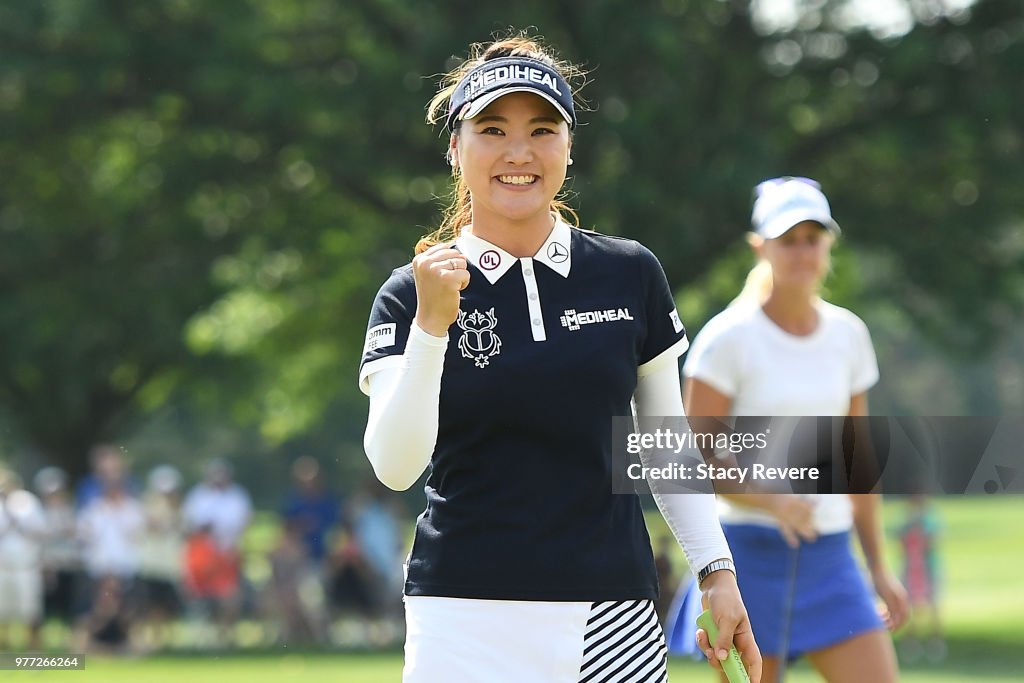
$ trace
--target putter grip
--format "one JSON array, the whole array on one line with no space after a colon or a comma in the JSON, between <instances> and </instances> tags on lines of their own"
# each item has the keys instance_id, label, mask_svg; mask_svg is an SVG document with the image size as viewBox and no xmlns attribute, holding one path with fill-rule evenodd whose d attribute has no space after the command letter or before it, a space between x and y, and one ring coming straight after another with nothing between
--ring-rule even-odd
<instances>
[{"instance_id":1,"label":"putter grip","mask_svg":"<svg viewBox=\"0 0 1024 683\"><path fill-rule=\"evenodd\" d=\"M730 683L750 683L750 679L735 646L730 646L729 656L720 664ZM697 617L696 622L698 626L706 631L713 649L719 631L713 620L710 610L706 610Z\"/></svg>"}]
</instances>

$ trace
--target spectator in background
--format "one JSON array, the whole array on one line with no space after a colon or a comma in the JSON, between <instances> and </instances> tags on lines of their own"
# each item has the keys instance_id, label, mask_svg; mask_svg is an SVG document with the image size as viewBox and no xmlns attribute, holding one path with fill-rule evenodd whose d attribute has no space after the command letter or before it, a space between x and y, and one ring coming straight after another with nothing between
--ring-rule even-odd
<instances>
[{"instance_id":1,"label":"spectator in background","mask_svg":"<svg viewBox=\"0 0 1024 683\"><path fill-rule=\"evenodd\" d=\"M903 576L912 609L907 630L900 644L900 654L908 662L916 661L923 654L930 662L937 663L943 661L947 653L942 627L938 602L939 562L937 550L937 541L941 528L938 516L928 496L916 493L909 498L905 521L900 531L900 540L903 552L904 568Z\"/></svg>"},{"instance_id":2,"label":"spectator in background","mask_svg":"<svg viewBox=\"0 0 1024 683\"><path fill-rule=\"evenodd\" d=\"M205 468L203 481L191 489L184 501L182 510L186 528L196 533L189 540L186 563L191 567L194 595L204 598L200 601L212 609L219 626L221 641L230 642L230 628L240 615L244 601L244 578L242 574L241 539L251 519L252 507L249 495L243 487L233 481L233 470L226 460L217 458L211 461Z\"/></svg>"},{"instance_id":3,"label":"spectator in background","mask_svg":"<svg viewBox=\"0 0 1024 683\"><path fill-rule=\"evenodd\" d=\"M399 524L403 516L400 506L393 502L382 484L371 479L353 496L345 517L347 521L330 560L329 591L332 609L340 621L336 626L336 635L343 640L365 644L386 645L401 635L402 580L401 561L403 542ZM345 618L355 614L357 619Z\"/></svg>"},{"instance_id":4,"label":"spectator in background","mask_svg":"<svg viewBox=\"0 0 1024 683\"><path fill-rule=\"evenodd\" d=\"M292 472L294 486L288 495L282 510L282 517L286 525L293 525L300 535L306 554L310 561L321 566L327 554L327 537L333 526L339 522L340 501L338 497L324 488L319 463L310 456L302 456L293 463Z\"/></svg>"},{"instance_id":5,"label":"spectator in background","mask_svg":"<svg viewBox=\"0 0 1024 683\"><path fill-rule=\"evenodd\" d=\"M76 616L75 608L81 603L79 594L82 572L81 555L77 533L76 513L69 493L65 471L57 467L49 466L38 471L34 478L34 486L40 498L45 522L45 533L42 550L42 562L44 581L44 617L57 619L69 626Z\"/></svg>"},{"instance_id":6,"label":"spectator in background","mask_svg":"<svg viewBox=\"0 0 1024 683\"><path fill-rule=\"evenodd\" d=\"M211 620L218 624L216 638L202 638L197 642L201 645L226 644L230 642L230 628L239 615L241 606L240 571L236 553L222 548L215 538L211 524L203 524L193 530L189 535L185 545L183 573L183 588L192 618L204 622Z\"/></svg>"},{"instance_id":7,"label":"spectator in background","mask_svg":"<svg viewBox=\"0 0 1024 683\"><path fill-rule=\"evenodd\" d=\"M45 528L45 520L40 502L31 492L23 489L21 479L11 470L0 465L0 629L0 647L8 645L7 631L13 623L30 626L31 649L39 649L39 632L43 611L43 578L41 560L41 549Z\"/></svg>"},{"instance_id":8,"label":"spectator in background","mask_svg":"<svg viewBox=\"0 0 1024 683\"><path fill-rule=\"evenodd\" d=\"M79 536L83 544L83 558L87 575L89 606L86 620L80 626L89 631L101 605L104 618L109 617L115 603L119 614L131 614L134 606L134 584L140 564L139 547L145 528L145 515L141 503L125 490L126 472L121 468L100 470L103 494L89 502L80 514L78 522ZM116 595L104 594L103 590L111 591L116 589Z\"/></svg>"},{"instance_id":9,"label":"spectator in background","mask_svg":"<svg viewBox=\"0 0 1024 683\"><path fill-rule=\"evenodd\" d=\"M127 468L120 450L115 446L108 444L98 444L90 450L89 457L92 471L78 482L75 494L75 504L78 509L82 510L95 499L103 495L105 481L120 480L125 491L134 496L138 493L139 488L137 482L133 480L127 472Z\"/></svg>"},{"instance_id":10,"label":"spectator in background","mask_svg":"<svg viewBox=\"0 0 1024 683\"><path fill-rule=\"evenodd\" d=\"M147 647L159 647L167 643L169 636L168 627L170 621L181 613L180 587L184 554L184 525L182 517L180 496L182 477L177 469L169 465L159 465L150 471L143 499L146 526L140 549L140 568L139 573L142 601L141 615L147 626L144 632Z\"/></svg>"},{"instance_id":11,"label":"spectator in background","mask_svg":"<svg viewBox=\"0 0 1024 683\"><path fill-rule=\"evenodd\" d=\"M403 513L394 498L388 495L388 489L375 479L368 479L353 501L351 508L351 528L357 545L371 575L374 602L383 610L393 606L401 607L402 578L401 561L403 545L399 522Z\"/></svg>"},{"instance_id":12,"label":"spectator in background","mask_svg":"<svg viewBox=\"0 0 1024 683\"><path fill-rule=\"evenodd\" d=\"M344 617L347 613L354 612L362 622L367 622L376 616L375 594L372 570L355 536L346 529L341 535L338 544L329 558L329 570L328 591L331 607L336 615Z\"/></svg>"},{"instance_id":13,"label":"spectator in background","mask_svg":"<svg viewBox=\"0 0 1024 683\"><path fill-rule=\"evenodd\" d=\"M233 481L233 470L226 460L218 458L211 461L206 467L204 473L204 480L190 490L184 501L182 511L186 527L193 530L208 527L213 538L222 550L237 554L239 550L241 539L251 519L252 509L250 498L245 489Z\"/></svg>"},{"instance_id":14,"label":"spectator in background","mask_svg":"<svg viewBox=\"0 0 1024 683\"><path fill-rule=\"evenodd\" d=\"M322 565L327 555L327 540L332 527L340 521L340 499L324 488L324 481L319 463L308 456L303 456L292 463L292 477L295 484L288 496L282 514L285 522L296 525L310 561L317 565Z\"/></svg>"},{"instance_id":15,"label":"spectator in background","mask_svg":"<svg viewBox=\"0 0 1024 683\"><path fill-rule=\"evenodd\" d=\"M139 546L145 527L145 518L143 508L137 499L126 491L126 473L121 467L99 471L103 488L102 495L88 503L79 515L78 532L83 545L83 555L86 571L91 579L97 580L106 575L117 576L130 584L136 576L139 568Z\"/></svg>"},{"instance_id":16,"label":"spectator in background","mask_svg":"<svg viewBox=\"0 0 1024 683\"><path fill-rule=\"evenodd\" d=\"M281 637L286 640L313 640L324 643L327 633L326 623L327 559L328 536L333 528L340 520L340 498L324 488L320 464L311 456L302 456L294 461L292 467L293 487L286 499L282 509L282 535L271 559L273 571L272 584L275 600L283 611L284 625Z\"/></svg>"},{"instance_id":17,"label":"spectator in background","mask_svg":"<svg viewBox=\"0 0 1024 683\"><path fill-rule=\"evenodd\" d=\"M326 627L324 617L324 586L318 567L312 566L307 550L305 530L297 518L284 521L277 544L269 556L272 572L270 585L275 613L280 619L279 641L285 643L324 643L326 639Z\"/></svg>"}]
</instances>

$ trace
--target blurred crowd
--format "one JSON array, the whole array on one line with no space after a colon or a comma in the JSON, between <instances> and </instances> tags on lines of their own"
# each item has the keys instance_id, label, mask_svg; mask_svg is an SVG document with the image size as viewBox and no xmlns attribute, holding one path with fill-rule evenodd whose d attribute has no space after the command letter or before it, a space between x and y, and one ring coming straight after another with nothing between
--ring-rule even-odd
<instances>
[{"instance_id":1,"label":"blurred crowd","mask_svg":"<svg viewBox=\"0 0 1024 683\"><path fill-rule=\"evenodd\" d=\"M44 467L25 482L12 470L0 465L0 651L65 650L79 652L145 653L159 650L278 646L393 646L403 642L402 563L408 519L395 498L373 478L345 499L325 485L318 461L304 455L291 464L291 479L276 511L255 521L249 491L235 479L229 462L218 459L206 463L200 481L188 486L180 470L166 463L150 469L143 479L132 472L119 449L104 444L91 450L91 473L74 483L59 467ZM926 497L911 497L905 523L897 530L905 561L904 579L914 604L915 617L901 640L901 658L941 661L946 651L937 605L938 566L935 540L939 525ZM681 579L673 562L674 542L665 535L655 538L656 563L661 586L676 586ZM674 593L664 589L656 608L663 621Z\"/></svg>"},{"instance_id":2,"label":"blurred crowd","mask_svg":"<svg viewBox=\"0 0 1024 683\"><path fill-rule=\"evenodd\" d=\"M200 648L295 644L308 646L386 644L401 640L401 567L403 514L373 481L344 500L324 485L318 462L304 455L293 463L291 485L272 523L263 526L276 537L255 551L244 541L253 524L253 506L247 489L235 480L229 462L215 459L204 466L202 480L188 487L181 472L167 463L151 469L142 481L131 471L119 449L101 444L90 452L91 473L75 483L58 467L44 467L25 483L13 470L0 466L0 649L70 648L74 651L145 652L168 648Z\"/></svg>"}]
</instances>

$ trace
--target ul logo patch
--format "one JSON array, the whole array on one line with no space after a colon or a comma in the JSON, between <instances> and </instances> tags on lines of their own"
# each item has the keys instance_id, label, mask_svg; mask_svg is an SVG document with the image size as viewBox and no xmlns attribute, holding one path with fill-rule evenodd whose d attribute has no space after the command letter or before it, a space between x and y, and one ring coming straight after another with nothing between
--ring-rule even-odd
<instances>
[{"instance_id":1,"label":"ul logo patch","mask_svg":"<svg viewBox=\"0 0 1024 683\"><path fill-rule=\"evenodd\" d=\"M479 265L484 270L490 271L496 269L501 263L501 257L495 250L489 250L482 253L479 259Z\"/></svg>"},{"instance_id":2,"label":"ul logo patch","mask_svg":"<svg viewBox=\"0 0 1024 683\"><path fill-rule=\"evenodd\" d=\"M458 343L458 347L463 357L474 361L475 365L480 368L487 367L490 357L500 353L501 345L501 340L494 331L497 324L497 320L493 307L484 314L475 309L471 314L460 310L458 314L457 323L462 332Z\"/></svg>"}]
</instances>

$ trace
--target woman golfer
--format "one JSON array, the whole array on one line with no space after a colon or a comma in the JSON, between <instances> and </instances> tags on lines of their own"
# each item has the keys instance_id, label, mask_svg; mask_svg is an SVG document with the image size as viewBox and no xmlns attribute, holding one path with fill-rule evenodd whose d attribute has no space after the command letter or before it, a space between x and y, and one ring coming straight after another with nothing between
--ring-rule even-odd
<instances>
[{"instance_id":1,"label":"woman golfer","mask_svg":"<svg viewBox=\"0 0 1024 683\"><path fill-rule=\"evenodd\" d=\"M820 299L819 288L829 269L829 252L839 230L823 192L813 179L783 177L763 182L756 188L750 242L759 260L736 302L709 322L696 337L684 365L687 414L703 416L832 416L867 414L867 391L878 379L878 367L867 327L855 314ZM901 625L907 614L906 594L885 565L878 495L839 495L745 494L725 496L720 510L727 539L735 557L739 584L764 659L763 680L774 682L785 661L803 655L831 683L866 681L884 683L898 679L893 646L874 604L875 592L885 601L891 628ZM850 529L855 526L875 590L864 581L850 548Z\"/></svg>"},{"instance_id":2,"label":"woman golfer","mask_svg":"<svg viewBox=\"0 0 1024 683\"><path fill-rule=\"evenodd\" d=\"M418 520L405 583L407 630L404 682L504 683L651 682L666 680L666 648L653 606L657 585L651 547L637 496L611 494L612 417L629 415L633 396L641 415L682 415L676 360L688 344L659 261L638 242L577 229L565 222L572 212L556 198L565 180L576 120L571 84L580 74L529 37L523 35L472 47L471 56L448 76L429 106L428 121L445 123L450 133L449 159L457 188L441 228L419 242L413 262L392 272L372 305L359 385L371 398L364 447L378 477L393 489L408 489L429 465L426 508ZM701 585L721 629L719 650L733 640L757 681L760 661L736 584L731 560L710 495L659 496L659 503L692 565L701 573Z\"/></svg>"}]
</instances>

